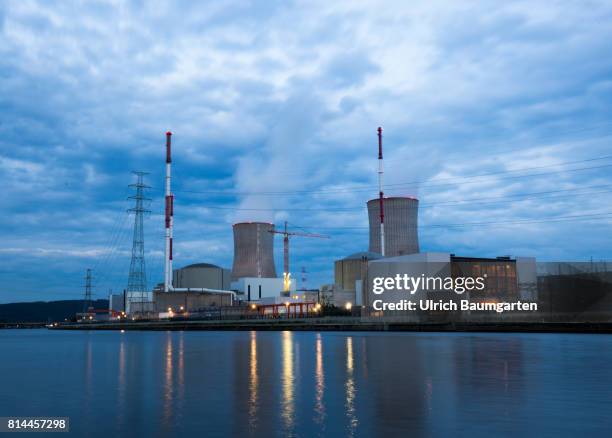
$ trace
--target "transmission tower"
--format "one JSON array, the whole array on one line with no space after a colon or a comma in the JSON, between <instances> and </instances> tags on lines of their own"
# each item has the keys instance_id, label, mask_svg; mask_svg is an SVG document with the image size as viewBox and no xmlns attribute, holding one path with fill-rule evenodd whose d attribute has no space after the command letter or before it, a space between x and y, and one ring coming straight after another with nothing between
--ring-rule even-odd
<instances>
[{"instance_id":1,"label":"transmission tower","mask_svg":"<svg viewBox=\"0 0 612 438\"><path fill-rule=\"evenodd\" d=\"M144 176L148 174L147 172L134 171L133 173L137 176L137 183L128 186L136 189L135 195L128 198L135 200L135 206L127 211L133 213L135 217L134 221L133 242L132 248L130 269L129 273L127 291L131 298L131 302L138 302L143 303L147 295L147 287L144 252L144 232L143 225L144 213L148 213L151 211L144 208L144 201L151 201L144 196L144 189L151 187L144 184Z\"/></svg>"},{"instance_id":2,"label":"transmission tower","mask_svg":"<svg viewBox=\"0 0 612 438\"><path fill-rule=\"evenodd\" d=\"M85 284L84 301L83 305L84 307L82 312L87 313L89 309L92 305L92 271L89 267L86 271Z\"/></svg>"}]
</instances>

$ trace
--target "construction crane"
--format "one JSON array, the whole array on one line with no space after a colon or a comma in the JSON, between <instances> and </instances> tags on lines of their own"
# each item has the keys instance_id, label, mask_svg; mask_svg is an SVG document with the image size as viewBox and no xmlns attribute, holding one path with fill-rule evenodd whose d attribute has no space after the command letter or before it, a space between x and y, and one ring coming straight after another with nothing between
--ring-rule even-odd
<instances>
[{"instance_id":1,"label":"construction crane","mask_svg":"<svg viewBox=\"0 0 612 438\"><path fill-rule=\"evenodd\" d=\"M283 275L284 291L286 292L290 290L291 281L289 267L289 236L311 237L316 238L331 238L328 236L319 234L311 233L298 232L288 231L288 225L286 220L284 223L284 230L282 231L274 229L274 228L268 231L275 234L281 234L284 236L283 241L284 258Z\"/></svg>"}]
</instances>

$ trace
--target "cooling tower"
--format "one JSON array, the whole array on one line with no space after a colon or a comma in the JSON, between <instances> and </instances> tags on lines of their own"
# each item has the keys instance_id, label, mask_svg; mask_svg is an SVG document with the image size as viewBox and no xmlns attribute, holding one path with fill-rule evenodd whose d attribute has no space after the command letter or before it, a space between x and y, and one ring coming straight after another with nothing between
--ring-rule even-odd
<instances>
[{"instance_id":1,"label":"cooling tower","mask_svg":"<svg viewBox=\"0 0 612 438\"><path fill-rule=\"evenodd\" d=\"M276 274L274 262L273 251L274 234L269 231L273 229L273 224L260 222L242 222L233 225L234 243L234 257L231 277L233 281L245 277L275 278Z\"/></svg>"},{"instance_id":2,"label":"cooling tower","mask_svg":"<svg viewBox=\"0 0 612 438\"><path fill-rule=\"evenodd\" d=\"M419 252L417 219L418 221L418 200L414 198L404 197L388 197L383 200L385 247L385 256L390 257L415 253ZM381 253L380 242L380 208L379 199L373 199L367 202L369 221L369 251L380 254Z\"/></svg>"}]
</instances>

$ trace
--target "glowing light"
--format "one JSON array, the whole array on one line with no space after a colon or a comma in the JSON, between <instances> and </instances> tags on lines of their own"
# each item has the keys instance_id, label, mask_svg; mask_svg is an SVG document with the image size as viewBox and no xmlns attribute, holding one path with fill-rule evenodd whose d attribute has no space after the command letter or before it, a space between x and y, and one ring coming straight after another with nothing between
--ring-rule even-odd
<instances>
[{"instance_id":1,"label":"glowing light","mask_svg":"<svg viewBox=\"0 0 612 438\"><path fill-rule=\"evenodd\" d=\"M183 311L184 311L184 306L180 306L180 310Z\"/></svg>"},{"instance_id":2,"label":"glowing light","mask_svg":"<svg viewBox=\"0 0 612 438\"><path fill-rule=\"evenodd\" d=\"M290 291L291 285L291 274L289 273L283 273L283 291L286 292Z\"/></svg>"},{"instance_id":3,"label":"glowing light","mask_svg":"<svg viewBox=\"0 0 612 438\"><path fill-rule=\"evenodd\" d=\"M346 310L351 310L352 308L352 304L351 302L347 302L345 306Z\"/></svg>"},{"instance_id":4,"label":"glowing light","mask_svg":"<svg viewBox=\"0 0 612 438\"><path fill-rule=\"evenodd\" d=\"M255 310L257 307L255 304L252 304L251 307L251 309Z\"/></svg>"}]
</instances>

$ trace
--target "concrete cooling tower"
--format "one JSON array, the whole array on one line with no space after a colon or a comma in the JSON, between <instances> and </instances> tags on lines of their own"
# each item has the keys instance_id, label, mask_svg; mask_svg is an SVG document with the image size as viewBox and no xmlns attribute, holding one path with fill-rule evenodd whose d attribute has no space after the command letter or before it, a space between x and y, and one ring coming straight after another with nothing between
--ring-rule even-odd
<instances>
[{"instance_id":1,"label":"concrete cooling tower","mask_svg":"<svg viewBox=\"0 0 612 438\"><path fill-rule=\"evenodd\" d=\"M407 197L389 197L384 199L383 210L384 214L385 256L388 257L411 254L419 252L418 233L418 199ZM380 243L380 203L379 199L373 199L367 202L369 221L369 251L380 254L381 252Z\"/></svg>"},{"instance_id":2,"label":"concrete cooling tower","mask_svg":"<svg viewBox=\"0 0 612 438\"><path fill-rule=\"evenodd\" d=\"M234 257L231 277L233 281L245 277L275 278L276 274L273 253L274 234L269 232L275 227L271 223L255 222L242 222L233 225L234 245Z\"/></svg>"}]
</instances>

